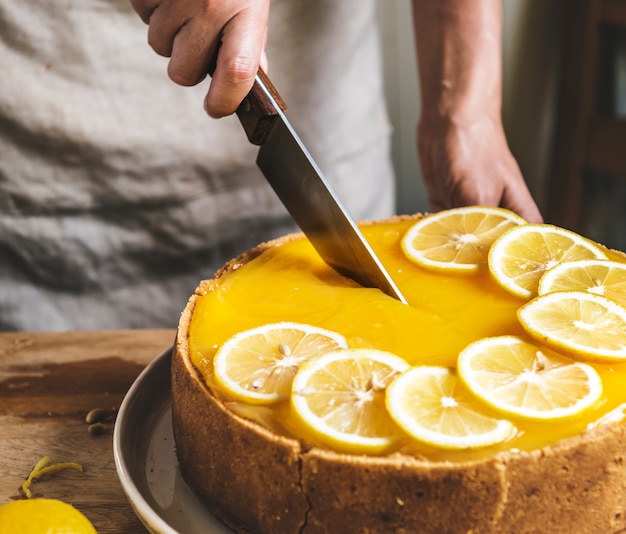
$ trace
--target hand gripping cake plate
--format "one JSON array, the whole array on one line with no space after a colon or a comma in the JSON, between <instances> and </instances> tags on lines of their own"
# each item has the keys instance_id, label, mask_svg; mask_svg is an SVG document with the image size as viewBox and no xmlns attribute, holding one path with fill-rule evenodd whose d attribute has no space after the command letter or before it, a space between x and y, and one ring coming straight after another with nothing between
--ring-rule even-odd
<instances>
[{"instance_id":1,"label":"hand gripping cake plate","mask_svg":"<svg viewBox=\"0 0 626 534\"><path fill-rule=\"evenodd\" d=\"M327 267L303 235L291 235L260 245L225 265L211 280L201 281L181 316L172 362L173 428L182 476L211 512L237 533L616 533L626 529L625 409L626 392L626 257L565 229L545 224L530 224L507 210L474 206L424 215L406 216L361 224L362 231L409 303L404 304L376 289L362 287Z\"/></svg>"}]
</instances>

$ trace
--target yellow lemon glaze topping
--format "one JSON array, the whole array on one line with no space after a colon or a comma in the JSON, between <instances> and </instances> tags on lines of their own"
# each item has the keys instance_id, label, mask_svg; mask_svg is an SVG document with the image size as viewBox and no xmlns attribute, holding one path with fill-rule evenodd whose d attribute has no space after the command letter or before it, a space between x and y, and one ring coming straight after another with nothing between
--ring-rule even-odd
<instances>
[{"instance_id":1,"label":"yellow lemon glaze topping","mask_svg":"<svg viewBox=\"0 0 626 534\"><path fill-rule=\"evenodd\" d=\"M220 277L197 301L191 322L189 340L193 362L215 394L221 396L212 380L212 359L220 345L236 333L269 323L288 321L310 324L342 334L352 348L375 348L396 354L412 365L438 365L454 369L458 355L469 343L485 337L504 335L525 335L516 315L517 311L527 300L507 293L494 282L486 267L475 274L427 271L405 258L399 241L414 221L404 220L362 226L363 233L411 305L405 305L375 289L364 288L336 273L322 261L308 241L303 238L282 242ZM626 381L626 364L592 364L603 380L603 396L594 408L575 421L559 422L513 421L518 431L508 441L482 450L468 451L441 451L406 439L397 446L404 452L434 459L463 460L488 456L507 449L532 450L584 431L599 421L623 419L626 396L622 386ZM234 411L288 435L295 434L286 403L261 407L249 406L223 399Z\"/></svg>"}]
</instances>

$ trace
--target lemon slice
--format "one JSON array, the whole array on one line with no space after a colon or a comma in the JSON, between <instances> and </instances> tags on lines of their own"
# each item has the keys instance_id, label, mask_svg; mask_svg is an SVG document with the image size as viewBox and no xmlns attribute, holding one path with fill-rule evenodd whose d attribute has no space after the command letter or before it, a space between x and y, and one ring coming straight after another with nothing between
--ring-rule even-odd
<instances>
[{"instance_id":1,"label":"lemon slice","mask_svg":"<svg viewBox=\"0 0 626 534\"><path fill-rule=\"evenodd\" d=\"M486 264L488 251L493 241L507 228L527 223L524 219L509 210L493 207L472 206L442 211L426 216L414 224L406 233L401 242L402 249L406 257L417 264L428 268L467 272L477 271L481 266Z\"/></svg>"},{"instance_id":2,"label":"lemon slice","mask_svg":"<svg viewBox=\"0 0 626 534\"><path fill-rule=\"evenodd\" d=\"M446 367L421 366L412 368L393 380L387 389L386 402L389 413L399 426L415 439L438 448L453 449L479 448L501 442L513 435L515 428L511 422L486 415L484 408L471 396L453 373Z\"/></svg>"},{"instance_id":3,"label":"lemon slice","mask_svg":"<svg viewBox=\"0 0 626 534\"><path fill-rule=\"evenodd\" d=\"M606 296L615 300L621 304L626 306L626 264L614 261L591 259L562 263L546 271L539 281L538 291L539 295L557 291L588 291L592 293Z\"/></svg>"},{"instance_id":4,"label":"lemon slice","mask_svg":"<svg viewBox=\"0 0 626 534\"><path fill-rule=\"evenodd\" d=\"M264 325L236 334L225 342L218 350L214 358L214 378L219 387L231 398L254 404L270 404L289 398L292 380L300 364L312 357L334 350L347 347L347 341L340 334L307 324L283 322Z\"/></svg>"},{"instance_id":5,"label":"lemon slice","mask_svg":"<svg viewBox=\"0 0 626 534\"><path fill-rule=\"evenodd\" d=\"M608 259L600 246L574 232L548 224L528 224L509 229L494 241L488 255L489 270L498 284L511 294L524 298L536 296L540 279L544 272L560 263L586 259Z\"/></svg>"},{"instance_id":6,"label":"lemon slice","mask_svg":"<svg viewBox=\"0 0 626 534\"><path fill-rule=\"evenodd\" d=\"M372 349L352 349L336 351L310 360L302 365L295 376L292 387L291 406L295 421L301 425L305 435L316 441L344 452L374 454L382 452L390 446L400 433L385 408L385 389L392 378L409 367L408 363L394 354Z\"/></svg>"},{"instance_id":7,"label":"lemon slice","mask_svg":"<svg viewBox=\"0 0 626 534\"><path fill-rule=\"evenodd\" d=\"M535 339L559 351L565 351L586 360L605 362L619 362L626 361L626 309L613 300L603 296L583 291L551 293L537 297L518 309L518 318L524 329Z\"/></svg>"},{"instance_id":8,"label":"lemon slice","mask_svg":"<svg viewBox=\"0 0 626 534\"><path fill-rule=\"evenodd\" d=\"M479 340L467 346L458 356L457 367L459 377L477 398L502 413L530 420L561 420L578 416L596 403L603 392L600 375L589 365L577 362L514 336L501 336Z\"/></svg>"}]
</instances>

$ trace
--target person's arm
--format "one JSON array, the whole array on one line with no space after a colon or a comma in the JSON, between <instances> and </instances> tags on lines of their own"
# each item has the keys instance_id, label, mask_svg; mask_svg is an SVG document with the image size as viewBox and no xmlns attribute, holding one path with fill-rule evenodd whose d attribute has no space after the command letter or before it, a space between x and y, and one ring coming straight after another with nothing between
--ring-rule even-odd
<instances>
[{"instance_id":1,"label":"person's arm","mask_svg":"<svg viewBox=\"0 0 626 534\"><path fill-rule=\"evenodd\" d=\"M130 0L133 7L145 23L149 25L148 42L158 54L169 58L168 73L173 81L181 85L192 86L205 79L211 65L215 67L208 93L205 100L205 109L210 116L219 117L233 113L251 88L260 63L263 63L269 13L269 0Z\"/></svg>"},{"instance_id":2,"label":"person's arm","mask_svg":"<svg viewBox=\"0 0 626 534\"><path fill-rule=\"evenodd\" d=\"M413 14L422 108L418 131L418 153L431 208L437 210L474 204L500 206L513 210L531 222L541 222L542 218L507 143L501 119L501 88L502 84L501 47L502 15L501 0L413 0Z\"/></svg>"}]
</instances>

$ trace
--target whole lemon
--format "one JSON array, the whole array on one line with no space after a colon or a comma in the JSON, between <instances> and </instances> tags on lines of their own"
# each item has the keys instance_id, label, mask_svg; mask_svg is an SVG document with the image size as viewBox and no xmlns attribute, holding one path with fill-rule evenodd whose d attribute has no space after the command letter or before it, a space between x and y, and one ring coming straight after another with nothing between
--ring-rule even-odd
<instances>
[{"instance_id":1,"label":"whole lemon","mask_svg":"<svg viewBox=\"0 0 626 534\"><path fill-rule=\"evenodd\" d=\"M68 503L54 499L37 498L13 501L0 506L0 534L36 534L40 533L51 534L98 534L89 520L79 511Z\"/></svg>"}]
</instances>

